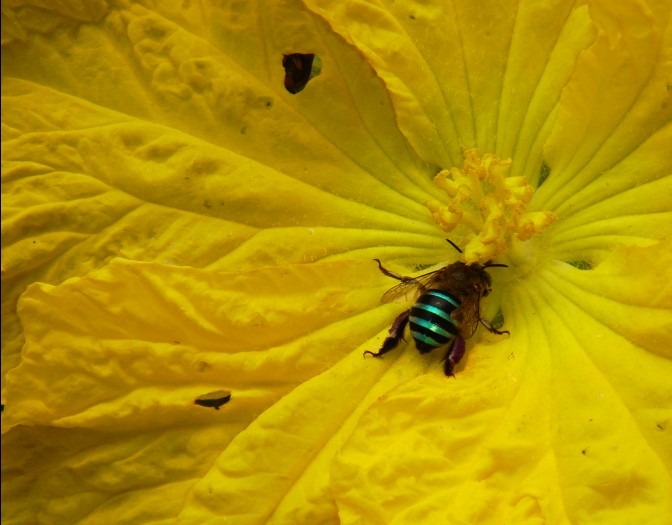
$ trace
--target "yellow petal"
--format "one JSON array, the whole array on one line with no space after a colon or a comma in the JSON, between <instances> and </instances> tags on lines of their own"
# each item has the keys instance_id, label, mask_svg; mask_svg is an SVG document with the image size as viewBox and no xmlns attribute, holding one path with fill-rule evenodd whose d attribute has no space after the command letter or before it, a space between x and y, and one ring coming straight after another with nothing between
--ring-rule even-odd
<instances>
[{"instance_id":1,"label":"yellow petal","mask_svg":"<svg viewBox=\"0 0 672 525\"><path fill-rule=\"evenodd\" d=\"M310 493L314 488L302 474L385 369L387 364L363 359L362 350L351 350L386 328L396 306L376 306L388 283L373 262L339 262L260 269L242 273L218 272L115 260L106 268L56 286L33 285L20 300L20 312L27 339L21 364L8 374L7 398L3 421L6 444L13 452L2 462L9 479L3 491L12 504L7 515L17 519L39 509L56 522L74 522L84 515L90 523L110 521L112 515L125 523L145 523L147 519L174 519L179 512L194 523L203 523L223 509L232 517L241 507L267 514L289 493ZM231 400L218 410L193 403L217 389L231 392ZM213 490L219 495L232 489L237 497L221 500L208 495ZM234 481L222 473L242 468ZM268 462L270 471L259 470L262 459ZM168 505L152 505L163 498L172 500ZM320 471L322 491L329 479Z\"/></svg>"},{"instance_id":2,"label":"yellow petal","mask_svg":"<svg viewBox=\"0 0 672 525\"><path fill-rule=\"evenodd\" d=\"M672 348L669 245L642 250L621 250L595 270L584 271L559 263L505 293L504 311L510 338L474 346L467 355L467 366L452 379L428 375L399 385L367 407L348 441L342 446L332 471L333 490L343 523L412 523L507 523L588 522L596 524L629 523L668 523L672 517L672 461L670 431L672 420L672 391L669 387L672 365L668 349ZM636 260L646 264L647 272L635 271Z\"/></svg>"},{"instance_id":3,"label":"yellow petal","mask_svg":"<svg viewBox=\"0 0 672 525\"><path fill-rule=\"evenodd\" d=\"M6 76L25 79L83 99L135 119L159 124L253 159L297 179L355 201L373 193L381 194L380 207L424 211L413 200L424 202L427 192L435 192L425 174L426 167L407 146L404 137L396 131L394 116L384 87L362 57L331 32L321 30L319 18L297 5L271 1L261 6L248 6L241 12L231 5L209 6L206 12L195 5L175 12L172 6L160 3L155 12L137 4L112 8L100 23L83 26L75 35L68 28L52 30L48 35L30 34L27 42L5 49ZM283 87L282 54L295 51L318 53L323 62L322 73L297 96L289 94ZM263 34L250 28L269 27Z\"/></svg>"},{"instance_id":4,"label":"yellow petal","mask_svg":"<svg viewBox=\"0 0 672 525\"><path fill-rule=\"evenodd\" d=\"M566 261L586 261L591 264L596 264L603 259L619 244L634 244L644 246L650 244L655 240L672 237L672 157L669 153L669 145L672 141L672 123L656 132L633 152L587 185L582 191L570 196L563 202L559 212L563 214L562 219L549 228L547 242L556 258ZM545 183L537 193L541 194L540 201L547 196Z\"/></svg>"},{"instance_id":5,"label":"yellow petal","mask_svg":"<svg viewBox=\"0 0 672 525\"><path fill-rule=\"evenodd\" d=\"M382 199L367 205L337 195L223 148L168 128L140 121L33 84L6 81L3 120L14 132L14 137L3 142L3 280L3 310L11 312L19 294L32 282L40 281L54 284L100 267L116 256L183 265L237 269L290 262L308 262L357 249L390 246L377 254L408 258L409 250L403 245L420 247L414 258L435 261L445 243L431 235L435 230L420 203L414 211L399 200L393 212L379 208L391 206L399 194L390 188L375 190ZM4 367L13 367L22 342L19 325L13 315L3 316Z\"/></svg>"},{"instance_id":6,"label":"yellow petal","mask_svg":"<svg viewBox=\"0 0 672 525\"><path fill-rule=\"evenodd\" d=\"M384 7L361 1L343 3L336 0L309 0L308 4L366 56L388 87L397 113L400 128L422 157L442 167L461 164L463 150L472 147L514 159L514 176L524 175L531 180L537 176L542 160L540 139L548 135L546 120L551 113L573 68L576 54L591 44L593 33L585 6L574 6L569 1L539 2L511 0L494 4L478 2L441 2L429 6L392 1Z\"/></svg>"},{"instance_id":7,"label":"yellow petal","mask_svg":"<svg viewBox=\"0 0 672 525\"><path fill-rule=\"evenodd\" d=\"M57 286L35 284L22 297L19 310L27 337L21 365L8 375L8 409L2 420L5 425L54 423L59 426L143 426L146 416L116 405L122 398L133 406L144 407L177 422L184 414L180 411L160 407L180 405L191 412L194 398L222 387L272 381L281 385L275 396L339 360L352 346L380 328L355 319L377 305L386 281L373 262L348 262L261 269L239 274L116 260L102 270ZM236 406L241 407L244 394L238 389ZM321 329L342 322L341 328ZM236 367L245 367L250 377ZM359 326L347 329L348 322ZM325 351L305 351L308 347Z\"/></svg>"},{"instance_id":8,"label":"yellow petal","mask_svg":"<svg viewBox=\"0 0 672 525\"><path fill-rule=\"evenodd\" d=\"M669 138L669 126L672 119L672 93L668 87L672 71L672 26L670 22L671 1L620 2L617 9L609 0L596 0L589 3L590 16L597 29L596 39L588 49L577 57L575 68L560 98L551 132L545 147L545 159L552 173L537 194L538 206L555 211L560 217L579 211L588 203L604 199L606 193L617 191L622 181L618 179L608 187L614 176L614 167L622 163L627 164L629 155L644 157L641 150L651 152L651 143L663 140L661 133ZM634 176L636 183L644 183L659 175L658 169L649 170L640 168ZM669 154L665 154L656 158L665 159L669 175Z\"/></svg>"},{"instance_id":9,"label":"yellow petal","mask_svg":"<svg viewBox=\"0 0 672 525\"><path fill-rule=\"evenodd\" d=\"M139 4L13 2L3 17L3 244L3 366L14 366L23 341L14 308L17 296L33 281L19 305L27 336L22 362L9 374L3 442L12 451L3 458L3 502L16 522L140 523L161 522L203 523L228 518L238 523L524 523L665 523L672 521L671 393L670 245L655 242L670 235L669 2L512 2L490 6L466 2L435 6L306 0L305 4L291 1L253 4L158 3L154 12ZM420 266L445 259L446 247L423 206L438 194L429 181L440 168L457 164L466 145L514 159L511 175L544 182L530 207L557 211L560 219L544 237L543 263L510 264L510 284L494 283L511 337L475 338L455 378L442 377L439 353L421 357L410 344L378 361L361 354L376 349L401 305L377 305L389 283L368 259L377 257ZM297 96L283 89L282 54L295 51L318 53L323 71ZM195 401L225 399L229 402L210 406ZM148 263L112 260L118 255ZM298 267L285 263L327 261Z\"/></svg>"},{"instance_id":10,"label":"yellow petal","mask_svg":"<svg viewBox=\"0 0 672 525\"><path fill-rule=\"evenodd\" d=\"M7 11L24 36L3 46L3 265L3 311L3 370L14 366L23 340L13 311L19 294L32 282L58 283L100 267L116 256L199 267L237 269L342 256L355 248L368 258L373 246L403 261L436 262L445 247L424 206L437 191L430 182L434 171L413 153L396 127L394 114L383 84L361 56L335 35L319 30L320 18L293 5L271 3L240 13L228 4L205 13L196 8L177 11L162 3L155 12L139 6L72 3L45 11L17 4ZM296 97L284 90L282 56L292 50L316 52L323 59L323 72ZM249 27L274 27L262 40ZM404 246L423 245L418 254ZM414 235L415 242L405 243L404 235ZM290 242L278 242L285 234Z\"/></svg>"}]
</instances>

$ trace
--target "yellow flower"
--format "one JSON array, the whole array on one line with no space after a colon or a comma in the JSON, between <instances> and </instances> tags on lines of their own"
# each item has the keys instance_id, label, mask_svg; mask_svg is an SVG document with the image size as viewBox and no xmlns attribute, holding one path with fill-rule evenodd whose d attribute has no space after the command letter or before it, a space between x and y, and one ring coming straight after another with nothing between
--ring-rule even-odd
<instances>
[{"instance_id":1,"label":"yellow flower","mask_svg":"<svg viewBox=\"0 0 672 525\"><path fill-rule=\"evenodd\" d=\"M312 0L248 4L92 2L14 2L3 10L3 325L3 521L10 523L345 523L631 523L666 524L672 521L672 244L672 52L671 1L507 2L381 2ZM498 317L511 336L476 332L454 377L443 376L440 351L421 356L410 342L376 360L361 355L379 348L393 320L409 303L380 304L381 295L396 282L379 273L374 257L405 276L456 260L446 236L464 248L467 263L496 258L510 267L492 270L493 293L481 303L485 320ZM284 58L295 53L318 55L320 66L300 91L303 62Z\"/></svg>"}]
</instances>

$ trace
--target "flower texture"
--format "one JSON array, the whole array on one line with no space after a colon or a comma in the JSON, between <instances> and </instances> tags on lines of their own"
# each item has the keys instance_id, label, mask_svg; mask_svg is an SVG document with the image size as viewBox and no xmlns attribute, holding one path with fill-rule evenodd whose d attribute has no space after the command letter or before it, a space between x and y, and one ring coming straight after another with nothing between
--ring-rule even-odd
<instances>
[{"instance_id":1,"label":"flower texture","mask_svg":"<svg viewBox=\"0 0 672 525\"><path fill-rule=\"evenodd\" d=\"M672 182L672 3L668 0L439 1L296 0L256 2L15 1L3 6L2 169L3 522L14 524L186 523L359 524L667 524L672 522ZM362 355L379 349L395 317L411 306L412 297L381 303L381 296L397 282L378 271L374 257L393 272L414 277L454 262L507 264L490 270L493 292L481 302L482 317L511 332L505 336L478 329L453 377L443 375L440 350L421 356L410 339L378 359ZM445 239L463 248L460 256Z\"/></svg>"}]
</instances>

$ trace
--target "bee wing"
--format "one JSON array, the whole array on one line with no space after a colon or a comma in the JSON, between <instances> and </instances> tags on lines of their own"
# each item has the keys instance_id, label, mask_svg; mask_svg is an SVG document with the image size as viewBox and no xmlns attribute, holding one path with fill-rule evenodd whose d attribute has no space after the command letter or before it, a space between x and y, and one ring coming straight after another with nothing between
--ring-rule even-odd
<instances>
[{"instance_id":1,"label":"bee wing","mask_svg":"<svg viewBox=\"0 0 672 525\"><path fill-rule=\"evenodd\" d=\"M385 303L390 302L402 296L406 296L407 299L410 300L409 296L415 298L430 287L433 282L444 269L439 269L417 277L404 277L400 283L387 291L382 297L381 301Z\"/></svg>"},{"instance_id":2,"label":"bee wing","mask_svg":"<svg viewBox=\"0 0 672 525\"><path fill-rule=\"evenodd\" d=\"M481 297L478 293L474 293L465 297L461 302L460 306L452 312L452 316L457 322L462 338L466 340L473 336L478 326L480 318L480 301Z\"/></svg>"}]
</instances>

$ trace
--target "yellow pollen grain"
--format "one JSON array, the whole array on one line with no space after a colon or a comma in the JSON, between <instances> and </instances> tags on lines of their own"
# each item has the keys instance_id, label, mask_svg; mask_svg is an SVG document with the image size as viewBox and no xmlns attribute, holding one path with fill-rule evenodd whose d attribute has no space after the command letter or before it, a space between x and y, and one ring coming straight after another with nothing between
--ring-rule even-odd
<instances>
[{"instance_id":1,"label":"yellow pollen grain","mask_svg":"<svg viewBox=\"0 0 672 525\"><path fill-rule=\"evenodd\" d=\"M435 185L446 192L449 198L447 203L433 198L427 205L436 223L445 231L451 232L458 226L466 227L469 232L463 248L465 263L484 263L502 254L513 240L527 240L544 229L556 220L556 216L549 211L527 212L526 207L535 192L524 177L507 177L512 163L512 159L502 159L492 154L480 155L477 149L470 149L464 152L465 159L462 168L442 169L434 179Z\"/></svg>"}]
</instances>

